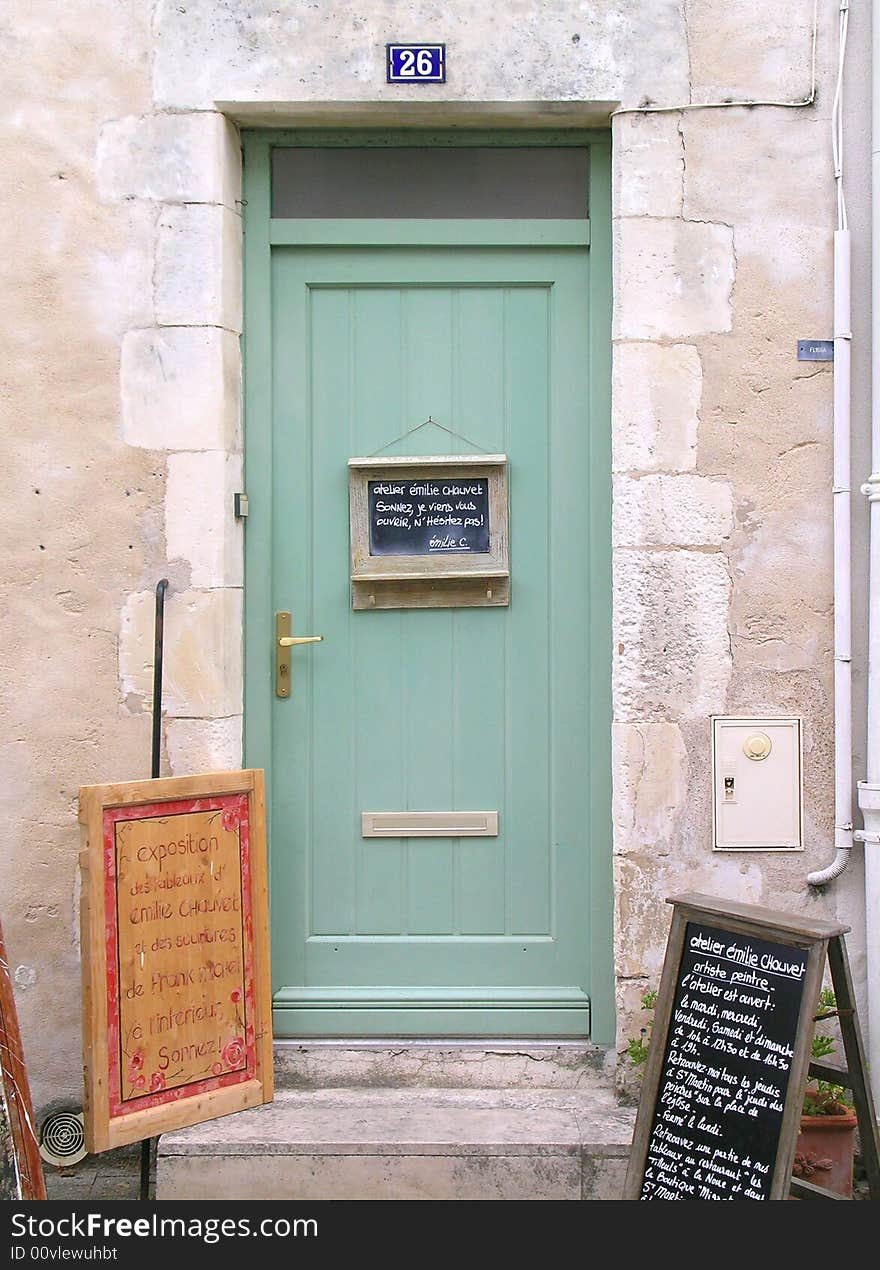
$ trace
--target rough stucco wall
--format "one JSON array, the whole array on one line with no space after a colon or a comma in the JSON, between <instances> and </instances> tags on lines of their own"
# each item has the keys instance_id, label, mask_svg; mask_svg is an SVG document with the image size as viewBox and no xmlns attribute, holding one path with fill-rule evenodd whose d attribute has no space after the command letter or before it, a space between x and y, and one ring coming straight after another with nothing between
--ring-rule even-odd
<instances>
[{"instance_id":1,"label":"rough stucco wall","mask_svg":"<svg viewBox=\"0 0 880 1270\"><path fill-rule=\"evenodd\" d=\"M147 774L153 585L163 574L171 579L165 768L174 772L237 764L241 745L241 536L230 517L231 493L240 483L240 218L237 135L222 113L245 119L265 102L280 122L302 110L290 103L373 102L389 106L389 124L405 121L407 110L458 101L673 103L737 97L802 98L809 82L810 0L730 7L717 0L657 0L643 4L513 1L500 25L480 1L346 5L202 0L53 5L12 0L3 35L12 50L0 139L14 200L4 219L9 403L15 467L3 569L7 825L2 914L19 981L19 1003L36 1100L79 1096L75 797L78 784ZM829 858L831 835L830 369L795 362L796 337L831 333L830 269L833 210L828 135L836 15L829 6L820 29L818 105L804 110L747 109L619 117L614 121L615 817L616 931L620 1044L639 1027L638 995L658 978L668 919L665 895L688 888L859 919L857 869L824 898L807 893L803 876ZM808 851L802 856L714 856L708 850L708 713L805 714ZM382 45L405 31L448 41L450 83L429 89L385 86Z\"/></svg>"},{"instance_id":2,"label":"rough stucco wall","mask_svg":"<svg viewBox=\"0 0 880 1270\"><path fill-rule=\"evenodd\" d=\"M161 506L165 465L152 454L125 446L121 432L118 385L120 341L128 328L152 322L151 253L153 210L139 205L103 206L94 185L96 139L105 117L149 108L149 11L130 0L92 0L88 3L4 5L0 33L6 55L0 114L0 157L7 200L0 228L3 310L4 467L2 593L0 624L3 849L0 853L0 905L35 1100L80 1096L76 798L80 783L145 775L149 772L149 718L125 705L116 670L119 615L125 596L162 567Z\"/></svg>"}]
</instances>

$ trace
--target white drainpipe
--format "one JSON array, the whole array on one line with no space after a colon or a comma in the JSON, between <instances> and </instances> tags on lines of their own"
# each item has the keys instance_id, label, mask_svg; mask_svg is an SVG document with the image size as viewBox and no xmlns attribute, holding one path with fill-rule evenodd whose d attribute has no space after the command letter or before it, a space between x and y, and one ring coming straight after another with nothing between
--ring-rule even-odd
<instances>
[{"instance_id":1,"label":"white drainpipe","mask_svg":"<svg viewBox=\"0 0 880 1270\"><path fill-rule=\"evenodd\" d=\"M831 121L832 154L837 198L837 227L834 237L834 290L833 319L834 355L833 402L834 688L835 856L828 867L808 874L807 882L814 887L823 887L842 874L848 865L853 844L852 768L851 563L851 240L848 227L843 174L843 90L849 16L849 0L839 0L838 29L838 66Z\"/></svg>"},{"instance_id":2,"label":"white drainpipe","mask_svg":"<svg viewBox=\"0 0 880 1270\"><path fill-rule=\"evenodd\" d=\"M865 844L866 934L866 964L868 1019L868 1046L872 1088L876 1105L880 1105L880 964L878 957L880 942L880 69L880 2L873 0L872 93L872 474L863 489L870 503L870 583L869 606L867 780L859 783L859 804L864 817L865 831L857 835Z\"/></svg>"},{"instance_id":3,"label":"white drainpipe","mask_svg":"<svg viewBox=\"0 0 880 1270\"><path fill-rule=\"evenodd\" d=\"M847 867L853 845L851 663L851 512L850 463L851 441L851 238L847 228L834 233L834 406L833 410L834 682L835 857L828 867L807 875L809 885L821 887L838 877Z\"/></svg>"}]
</instances>

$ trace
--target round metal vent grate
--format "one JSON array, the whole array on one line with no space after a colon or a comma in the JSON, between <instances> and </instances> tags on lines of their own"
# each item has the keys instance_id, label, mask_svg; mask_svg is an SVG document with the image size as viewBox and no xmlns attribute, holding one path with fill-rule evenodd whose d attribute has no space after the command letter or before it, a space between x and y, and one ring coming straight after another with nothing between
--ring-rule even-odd
<instances>
[{"instance_id":1,"label":"round metal vent grate","mask_svg":"<svg viewBox=\"0 0 880 1270\"><path fill-rule=\"evenodd\" d=\"M84 1138L84 1123L82 1113L70 1111L58 1111L47 1116L40 1129L40 1154L45 1161L56 1166L71 1166L82 1160L87 1154Z\"/></svg>"}]
</instances>

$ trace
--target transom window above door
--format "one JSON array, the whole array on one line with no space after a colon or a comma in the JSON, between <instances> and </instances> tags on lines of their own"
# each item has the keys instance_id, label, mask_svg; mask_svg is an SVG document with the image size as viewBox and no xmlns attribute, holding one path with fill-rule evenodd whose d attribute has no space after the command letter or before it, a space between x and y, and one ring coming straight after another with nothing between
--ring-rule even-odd
<instances>
[{"instance_id":1,"label":"transom window above door","mask_svg":"<svg viewBox=\"0 0 880 1270\"><path fill-rule=\"evenodd\" d=\"M272 149L272 217L276 219L491 219L574 220L588 215L589 150L582 146L315 147L283 146Z\"/></svg>"}]
</instances>

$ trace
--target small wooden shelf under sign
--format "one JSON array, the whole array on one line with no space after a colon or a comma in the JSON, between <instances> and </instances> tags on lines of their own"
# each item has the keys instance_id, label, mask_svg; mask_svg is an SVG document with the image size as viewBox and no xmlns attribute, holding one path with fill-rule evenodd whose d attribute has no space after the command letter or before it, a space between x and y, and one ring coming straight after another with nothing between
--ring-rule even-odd
<instances>
[{"instance_id":1,"label":"small wooden shelf under sign","mask_svg":"<svg viewBox=\"0 0 880 1270\"><path fill-rule=\"evenodd\" d=\"M349 459L352 607L356 609L506 606L510 600L508 533L507 460L504 454L370 457Z\"/></svg>"},{"instance_id":2,"label":"small wooden shelf under sign","mask_svg":"<svg viewBox=\"0 0 880 1270\"><path fill-rule=\"evenodd\" d=\"M427 581L436 579L437 574L426 570L405 571L384 573L378 572L369 574L373 581ZM444 579L473 579L474 575L473 571L449 569L442 574ZM480 571L480 578L493 579L509 579L509 571L505 569ZM363 580L361 575L352 574L350 579L354 582Z\"/></svg>"}]
</instances>

